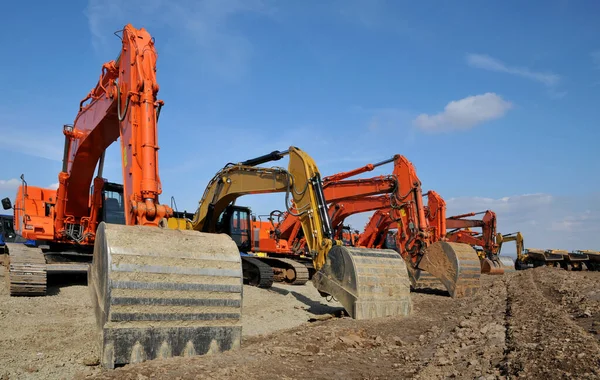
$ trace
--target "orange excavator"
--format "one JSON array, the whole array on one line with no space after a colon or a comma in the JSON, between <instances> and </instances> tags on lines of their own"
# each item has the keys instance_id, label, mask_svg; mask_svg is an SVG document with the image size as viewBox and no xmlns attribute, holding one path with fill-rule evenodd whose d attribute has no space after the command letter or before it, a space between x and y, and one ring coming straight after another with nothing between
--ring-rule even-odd
<instances>
[{"instance_id":1,"label":"orange excavator","mask_svg":"<svg viewBox=\"0 0 600 380\"><path fill-rule=\"evenodd\" d=\"M242 255L242 260L244 271L244 283L268 289L274 281L281 281L296 285L302 285L309 280L314 272L313 261L306 251L306 241L302 237L302 231L300 219L296 216L276 210L270 213L268 217L269 221L257 220L248 207L232 204L227 207L227 217L232 217L251 227L251 231L246 228L236 229L252 236L252 239L242 239L237 236L231 236L237 241L245 243L237 245ZM368 179L354 180L352 183L341 181L339 186L330 186L334 179L339 180L370 171L377 167L395 161L393 158L374 164L369 164L351 171L337 174L323 179L325 198L343 199L358 195L364 196L388 193L395 189L395 179L391 176L381 176ZM193 215L186 215L181 218L171 218L172 223L171 228L191 228ZM245 165L254 165L255 159L241 163ZM272 154L264 156L273 160L276 155Z\"/></svg>"},{"instance_id":2,"label":"orange excavator","mask_svg":"<svg viewBox=\"0 0 600 380\"><path fill-rule=\"evenodd\" d=\"M508 257L499 256L499 246L496 242L496 214L490 210L479 213L470 213L446 218L446 205L444 199L436 192L431 190L427 193L428 199L428 205L426 209L426 215L429 222L435 229L434 235L435 239L468 244L475 247L480 247L477 251L481 264L481 272L487 274L501 274L514 271L514 262ZM388 230L397 228L390 215L390 210L384 210L372 216L364 231L359 238L358 242L359 246L374 247L382 247L384 243L384 237ZM466 219L480 214L485 214L481 220ZM470 228L482 228L482 233L475 232Z\"/></svg>"},{"instance_id":3,"label":"orange excavator","mask_svg":"<svg viewBox=\"0 0 600 380\"><path fill-rule=\"evenodd\" d=\"M422 271L428 272L442 282L452 297L462 297L476 293L479 288L479 277L480 271L476 253L470 245L443 241L437 236L442 232L437 225L431 226L426 216L422 198L421 185L413 165L403 156L397 155L393 157L394 167L392 176L364 179L348 179L354 171L324 178L323 192L328 204L342 204L346 200L359 198L374 205L372 209L377 209L384 205L388 206L391 219L396 222L401 232L397 236L399 252L406 261L413 282L418 280ZM276 227L279 231L278 236L290 242L294 237L297 222L290 213L284 214L283 221ZM385 201L381 198L374 200L366 200L370 196L389 194ZM358 246L362 246L359 241Z\"/></svg>"},{"instance_id":4,"label":"orange excavator","mask_svg":"<svg viewBox=\"0 0 600 380\"><path fill-rule=\"evenodd\" d=\"M161 184L158 171L158 154L157 127L163 101L157 99L159 88L156 78L156 52L153 37L145 30L126 25L122 31L122 48L117 59L104 64L97 84L81 102L74 123L63 127L65 142L62 171L58 174L59 186L57 190L31 186L24 179L15 197L14 216L16 231L25 238L35 242L34 246L8 243L10 295L42 296L46 294L47 273L88 272L88 284L96 317L101 364L108 368L160 357L185 356L228 350L239 346L241 341L242 274L238 249L228 235L164 229L173 209L159 203ZM123 184L108 182L102 175L105 150L120 138ZM12 208L11 200L5 199L2 206Z\"/></svg>"},{"instance_id":5,"label":"orange excavator","mask_svg":"<svg viewBox=\"0 0 600 380\"><path fill-rule=\"evenodd\" d=\"M446 219L447 228L450 229L446 236L449 241L463 242L471 245L479 247L478 252L480 256L482 273L495 274L503 274L506 272L513 272L515 269L514 264L509 257L499 257L499 245L496 241L496 214L490 210L475 213L474 212L450 217ZM482 219L469 219L467 218L483 214ZM481 233L470 230L473 228L481 228Z\"/></svg>"}]
</instances>

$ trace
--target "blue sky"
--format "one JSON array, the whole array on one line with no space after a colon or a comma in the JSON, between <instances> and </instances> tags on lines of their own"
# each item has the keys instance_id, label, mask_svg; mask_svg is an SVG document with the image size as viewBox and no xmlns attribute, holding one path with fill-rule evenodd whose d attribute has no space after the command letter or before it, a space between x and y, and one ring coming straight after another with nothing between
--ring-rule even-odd
<instances>
[{"instance_id":1,"label":"blue sky","mask_svg":"<svg viewBox=\"0 0 600 380\"><path fill-rule=\"evenodd\" d=\"M347 170L402 153L414 163L425 190L436 189L448 202L448 214L491 209L497 212L501 232L523 231L527 246L575 249L599 249L600 209L598 138L600 76L599 3L557 1L415 2L363 0L300 1L218 0L209 1L145 0L91 0L35 4L11 2L2 7L6 18L0 26L0 41L5 53L0 61L0 152L5 161L0 176L0 196L14 196L21 172L32 185L49 186L57 182L63 146L62 124L73 122L80 101L96 83L103 63L117 57L121 42L112 34L128 23L145 28L157 39L159 97L165 101L159 126L160 164L164 204L174 195L180 209L194 210L209 179L228 161L239 161L294 144L312 154L324 175ZM239 200L261 214L284 207L282 196L249 196ZM109 149L105 176L120 183L120 160L116 145ZM369 215L353 216L351 224L361 230ZM388 166L374 172L378 175L392 169Z\"/></svg>"}]
</instances>

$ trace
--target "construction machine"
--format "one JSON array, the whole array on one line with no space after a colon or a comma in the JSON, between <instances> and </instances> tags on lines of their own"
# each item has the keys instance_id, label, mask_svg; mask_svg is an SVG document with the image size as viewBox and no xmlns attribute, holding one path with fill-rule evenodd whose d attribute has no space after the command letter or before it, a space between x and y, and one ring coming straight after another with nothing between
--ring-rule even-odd
<instances>
[{"instance_id":1,"label":"construction machine","mask_svg":"<svg viewBox=\"0 0 600 380\"><path fill-rule=\"evenodd\" d=\"M249 194L284 193L287 212L300 220L315 271L312 281L322 296L334 296L343 306L352 318L359 319L410 314L412 307L406 264L395 251L348 247L334 238L320 174L314 160L300 149L292 146L286 152L275 151L263 156L235 164L230 163L217 173L209 183L200 201L191 223L193 230L209 233L226 233L232 236L239 247L251 247L248 219L231 207L238 197ZM289 155L288 170L278 167L266 168L259 165L282 158ZM255 263L243 261L251 266ZM295 206L291 210L290 201Z\"/></svg>"},{"instance_id":2,"label":"construction machine","mask_svg":"<svg viewBox=\"0 0 600 380\"><path fill-rule=\"evenodd\" d=\"M533 249L525 249L523 236L520 231L513 233L506 234L496 233L496 242L498 245L498 254L500 254L504 243L515 241L516 245L516 253L515 270L522 270L544 265L554 266L555 263L563 260L563 254L554 255L550 249L547 253L546 250L531 248Z\"/></svg>"},{"instance_id":3,"label":"construction machine","mask_svg":"<svg viewBox=\"0 0 600 380\"><path fill-rule=\"evenodd\" d=\"M554 249L543 249L531 248L525 249L523 237L519 231L515 233L507 234L503 235L498 233L496 237L499 247L499 252L502 247L502 244L511 241L515 241L517 258L515 265L516 269L520 270L543 266L548 266L560 268L567 270L580 271L585 269L594 271L600 269L600 253L592 250L575 250L570 252L566 250Z\"/></svg>"},{"instance_id":4,"label":"construction machine","mask_svg":"<svg viewBox=\"0 0 600 380\"><path fill-rule=\"evenodd\" d=\"M447 241L452 241L466 243L478 248L477 250L480 257L482 273L493 275L500 275L506 272L514 272L515 268L513 261L510 257L499 255L499 245L496 240L497 234L496 229L497 221L496 214L491 210L487 210L480 212L473 212L455 216L451 216L446 219L446 228L450 230L446 234ZM482 219L468 219L478 215L483 215ZM476 232L471 229L480 228L482 232Z\"/></svg>"},{"instance_id":5,"label":"construction machine","mask_svg":"<svg viewBox=\"0 0 600 380\"><path fill-rule=\"evenodd\" d=\"M397 156L393 157L374 164L370 164L345 172L337 173L323 178L323 182L324 194L328 203L337 202L354 197L365 197L373 195L387 194L394 191L396 187L396 179L392 176L380 176L369 178L348 180L348 178L356 176L373 170L376 168L396 161ZM291 255L302 255L306 244L302 238L302 233L301 224L297 218L288 212L282 212L278 210L274 210L271 215L275 213L278 217L277 223L271 226L275 236L278 241L286 241L291 250Z\"/></svg>"},{"instance_id":6,"label":"construction machine","mask_svg":"<svg viewBox=\"0 0 600 380\"><path fill-rule=\"evenodd\" d=\"M589 250L576 250L571 253L577 255L586 255L588 259L585 263L585 266L586 264L588 270L592 271L596 271L600 270L600 253L599 251Z\"/></svg>"},{"instance_id":7,"label":"construction machine","mask_svg":"<svg viewBox=\"0 0 600 380\"><path fill-rule=\"evenodd\" d=\"M4 243L14 243L25 242L26 240L21 237L21 236L17 234L14 228L14 215L8 215L2 214L0 217L0 234L1 238ZM5 203L10 201L9 199L4 202L7 206L7 209L11 208L10 203Z\"/></svg>"},{"instance_id":8,"label":"construction machine","mask_svg":"<svg viewBox=\"0 0 600 380\"><path fill-rule=\"evenodd\" d=\"M233 215L245 226L242 230L252 238L248 242L240 240L236 235L240 233L239 226L235 227L235 231L224 231L231 235L238 244L242 259L244 278L244 283L268 289L274 281L280 281L295 285L303 285L311 278L315 271L312 258L307 253L306 241L303 237L300 219L286 212L275 210L270 213L267 221L257 220L248 207L236 205L231 205L227 207L227 213ZM380 166L394 161L394 157L375 164L369 164L359 168L324 178L323 183L326 199L340 200L355 196L365 196L393 191L396 181L390 176L384 176L347 182L340 180L370 171ZM169 228L184 228L192 222L190 216L180 215L169 219ZM336 234L341 232L341 219L334 219ZM248 165L253 164L252 159L240 164ZM329 209L331 214L336 211ZM340 235L336 239L343 239ZM382 203L379 199L377 205Z\"/></svg>"},{"instance_id":9,"label":"construction machine","mask_svg":"<svg viewBox=\"0 0 600 380\"><path fill-rule=\"evenodd\" d=\"M413 164L403 155L395 155L393 159L394 167L392 175L383 178L350 180L345 175L330 181L324 188L324 193L327 203L335 203L358 197L362 199L381 194L388 194L389 198L386 202L389 207L386 213L390 221L395 223L400 232L396 234L398 251L407 262L411 281L415 286L424 271L440 280L453 298L475 294L480 287L479 281L480 269L478 257L474 249L467 244L448 242L440 238L442 231L438 225L431 224L426 214L420 182ZM359 239L356 245L368 247L364 243ZM285 220L281 224L294 224ZM373 209L377 209L384 204L380 203Z\"/></svg>"},{"instance_id":10,"label":"construction machine","mask_svg":"<svg viewBox=\"0 0 600 380\"><path fill-rule=\"evenodd\" d=\"M65 142L62 170L58 175L58 190L30 186L23 178L15 199L14 214L15 228L24 238L34 240L36 247L8 243L10 295L46 295L46 273L86 272L95 315L101 365L108 368L156 358L197 355L227 350L240 346L241 340L242 273L240 258L236 245L228 235L165 228L173 209L158 202L162 191L158 168L158 121L163 102L157 99L159 88L156 78L156 51L153 37L144 29L137 29L128 24L122 29L120 53L117 58L104 64L97 84L81 102L74 123L63 127ZM120 138L123 184L111 183L102 177L105 150ZM5 208L12 206L9 200L3 200Z\"/></svg>"},{"instance_id":11,"label":"construction machine","mask_svg":"<svg viewBox=\"0 0 600 380\"><path fill-rule=\"evenodd\" d=\"M566 250L548 249L528 248L523 251L523 256L521 260L525 265L522 266L535 267L542 266L561 267L565 261L565 257L569 254Z\"/></svg>"}]
</instances>

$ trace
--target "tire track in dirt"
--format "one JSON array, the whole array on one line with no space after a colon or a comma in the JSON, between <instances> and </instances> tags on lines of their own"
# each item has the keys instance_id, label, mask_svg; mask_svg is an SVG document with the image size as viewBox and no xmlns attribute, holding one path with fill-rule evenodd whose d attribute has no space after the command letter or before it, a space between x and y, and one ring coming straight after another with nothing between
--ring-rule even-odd
<instances>
[{"instance_id":1,"label":"tire track in dirt","mask_svg":"<svg viewBox=\"0 0 600 380\"><path fill-rule=\"evenodd\" d=\"M504 319L506 287L500 278L489 276L483 280L482 292L473 298L452 299L443 293L426 294L422 292L413 293L414 313L408 317L358 321L347 318L320 322L265 336L246 339L241 350L210 357L176 358L155 361L129 366L113 371L104 371L93 378L100 379L144 379L153 375L173 378L254 379L306 378L325 379L337 378L358 379L418 378L423 379L452 377L494 379L500 376L499 366L504 357L505 332Z\"/></svg>"},{"instance_id":2,"label":"tire track in dirt","mask_svg":"<svg viewBox=\"0 0 600 380\"><path fill-rule=\"evenodd\" d=\"M495 379L501 376L500 365L504 359L506 332L505 324L506 288L501 277L493 276L483 276L482 281L482 287L479 294L471 298L455 301L452 314L457 317L455 326L438 340L433 358L415 377L424 379L437 378L458 378Z\"/></svg>"},{"instance_id":3,"label":"tire track in dirt","mask_svg":"<svg viewBox=\"0 0 600 380\"><path fill-rule=\"evenodd\" d=\"M600 378L599 364L600 360L600 347L594 338L571 319L570 315L550 297L543 294L553 291L551 287L536 283L536 279L545 276L549 268L537 268L520 272L508 284L509 323L507 355L504 373L509 378L518 377L554 379L571 377L585 379Z\"/></svg>"},{"instance_id":4,"label":"tire track in dirt","mask_svg":"<svg viewBox=\"0 0 600 380\"><path fill-rule=\"evenodd\" d=\"M600 272L571 272L563 270L551 268L546 268L546 271L538 271L534 272L534 277L536 282L546 298L560 307L568 313L579 326L596 338L600 340L600 290L597 285L600 280Z\"/></svg>"}]
</instances>

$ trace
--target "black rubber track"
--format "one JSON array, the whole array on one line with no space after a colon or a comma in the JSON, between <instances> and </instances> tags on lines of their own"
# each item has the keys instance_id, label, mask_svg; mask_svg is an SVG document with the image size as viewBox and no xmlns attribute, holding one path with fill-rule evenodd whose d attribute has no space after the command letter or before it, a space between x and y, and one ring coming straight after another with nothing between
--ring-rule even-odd
<instances>
[{"instance_id":1,"label":"black rubber track","mask_svg":"<svg viewBox=\"0 0 600 380\"><path fill-rule=\"evenodd\" d=\"M267 264L262 262L258 259L252 257L242 256L242 263L243 275L245 282L247 281L249 285L256 286L260 288L269 288L273 285L274 277L272 267Z\"/></svg>"}]
</instances>

